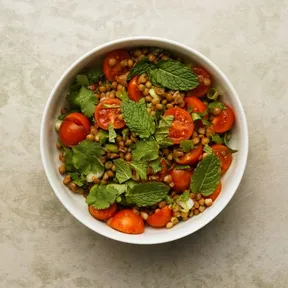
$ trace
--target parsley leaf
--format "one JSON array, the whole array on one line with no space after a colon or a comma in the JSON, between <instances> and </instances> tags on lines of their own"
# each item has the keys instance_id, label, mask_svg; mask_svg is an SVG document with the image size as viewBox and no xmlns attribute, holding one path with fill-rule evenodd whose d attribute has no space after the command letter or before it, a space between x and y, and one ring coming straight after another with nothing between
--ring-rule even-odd
<instances>
[{"instance_id":1,"label":"parsley leaf","mask_svg":"<svg viewBox=\"0 0 288 288\"><path fill-rule=\"evenodd\" d=\"M96 209L105 209L109 207L115 202L117 197L121 194L117 189L112 186L108 185L95 185L90 189L89 194L86 199L86 204L91 205Z\"/></svg>"},{"instance_id":2,"label":"parsley leaf","mask_svg":"<svg viewBox=\"0 0 288 288\"><path fill-rule=\"evenodd\" d=\"M132 150L133 160L144 160L149 161L154 160L158 158L158 153L159 147L156 141L152 140L149 140L145 141L137 141L135 145L135 148Z\"/></svg>"},{"instance_id":3,"label":"parsley leaf","mask_svg":"<svg viewBox=\"0 0 288 288\"><path fill-rule=\"evenodd\" d=\"M155 133L155 138L161 147L167 147L174 144L172 142L168 137L170 128L174 119L174 115L170 115L165 117L162 116L158 126Z\"/></svg>"},{"instance_id":4,"label":"parsley leaf","mask_svg":"<svg viewBox=\"0 0 288 288\"><path fill-rule=\"evenodd\" d=\"M74 166L82 173L87 176L90 172L91 173L103 174L105 169L102 163L99 158L100 156L104 154L104 149L98 144L100 143L93 142L86 140L84 140L79 144L73 147L72 146L73 154L72 161Z\"/></svg>"},{"instance_id":5,"label":"parsley leaf","mask_svg":"<svg viewBox=\"0 0 288 288\"><path fill-rule=\"evenodd\" d=\"M212 194L215 190L220 180L221 176L221 169L219 160L215 154L213 153L212 153L207 156L200 162L198 164L195 170L191 179L191 185L190 187L193 193L198 193L199 191L202 195L207 196Z\"/></svg>"},{"instance_id":6,"label":"parsley leaf","mask_svg":"<svg viewBox=\"0 0 288 288\"><path fill-rule=\"evenodd\" d=\"M164 183L158 182L144 182L146 183L141 183L133 187L126 195L127 199L134 204L136 204L138 207L149 206L153 205L163 200L167 195L170 189L169 186L165 185Z\"/></svg>"},{"instance_id":7,"label":"parsley leaf","mask_svg":"<svg viewBox=\"0 0 288 288\"><path fill-rule=\"evenodd\" d=\"M161 163L161 159L159 158L157 159L156 159L150 162L149 164L151 168L152 168L154 173L156 174L157 172L161 171L162 168Z\"/></svg>"},{"instance_id":8,"label":"parsley leaf","mask_svg":"<svg viewBox=\"0 0 288 288\"><path fill-rule=\"evenodd\" d=\"M131 163L131 167L135 169L137 174L142 180L146 180L147 178L147 162L145 161L141 161L133 160Z\"/></svg>"},{"instance_id":9,"label":"parsley leaf","mask_svg":"<svg viewBox=\"0 0 288 288\"><path fill-rule=\"evenodd\" d=\"M132 177L132 175L130 167L128 163L122 159L117 159L113 161L116 166L116 177L120 184L126 181Z\"/></svg>"},{"instance_id":10,"label":"parsley leaf","mask_svg":"<svg viewBox=\"0 0 288 288\"><path fill-rule=\"evenodd\" d=\"M144 73L151 69L155 69L156 67L156 65L148 60L147 57L143 57L142 59L138 61L135 65L130 71L128 75L127 80L129 80L133 77L137 75L143 74Z\"/></svg>"},{"instance_id":11,"label":"parsley leaf","mask_svg":"<svg viewBox=\"0 0 288 288\"><path fill-rule=\"evenodd\" d=\"M183 151L184 152L186 153L191 151L194 147L194 144L192 140L184 140L180 142L180 147Z\"/></svg>"},{"instance_id":12,"label":"parsley leaf","mask_svg":"<svg viewBox=\"0 0 288 288\"><path fill-rule=\"evenodd\" d=\"M117 135L114 129L112 124L110 122L109 127L109 142L115 143L115 139Z\"/></svg>"},{"instance_id":13,"label":"parsley leaf","mask_svg":"<svg viewBox=\"0 0 288 288\"><path fill-rule=\"evenodd\" d=\"M131 100L126 100L128 101L122 101L121 106L121 112L123 116L125 122L128 127L131 131L136 133L140 138L147 138L155 132L155 123L153 118L147 111L146 107L145 102L139 101L141 102L135 102Z\"/></svg>"}]
</instances>

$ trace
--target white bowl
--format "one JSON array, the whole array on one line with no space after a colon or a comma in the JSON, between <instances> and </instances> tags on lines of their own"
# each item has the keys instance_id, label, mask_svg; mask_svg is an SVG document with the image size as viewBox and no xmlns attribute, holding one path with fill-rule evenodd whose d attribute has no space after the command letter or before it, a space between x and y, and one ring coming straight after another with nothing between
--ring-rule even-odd
<instances>
[{"instance_id":1,"label":"white bowl","mask_svg":"<svg viewBox=\"0 0 288 288\"><path fill-rule=\"evenodd\" d=\"M186 236L193 233L203 227L217 216L225 207L233 196L240 183L246 164L248 149L248 130L244 111L238 96L232 85L228 79L215 64L203 55L191 48L170 40L152 37L133 37L113 41L93 49L77 60L68 68L58 81L52 91L48 99L43 115L41 126L40 146L43 164L49 181L55 193L61 202L74 217L89 228L98 233L109 238L123 242L137 244L154 244L172 241ZM231 146L239 150L239 152L233 155L233 160L232 164L222 180L223 187L220 195L211 207L199 215L177 225L169 230L165 228L157 229L146 227L144 233L139 235L132 235L121 233L107 226L106 224L96 220L88 213L87 204L82 196L73 194L66 186L62 184L62 177L59 173L57 168L59 164L58 156L58 152L55 146L57 137L54 126L60 108L64 106L65 100L65 94L68 86L76 75L84 68L96 62L101 61L106 54L113 50L121 48L131 48L141 46L150 46L163 48L176 53L184 58L188 59L193 62L209 71L212 76L214 86L218 87L225 102L231 105L235 113L236 119L231 142Z\"/></svg>"}]
</instances>

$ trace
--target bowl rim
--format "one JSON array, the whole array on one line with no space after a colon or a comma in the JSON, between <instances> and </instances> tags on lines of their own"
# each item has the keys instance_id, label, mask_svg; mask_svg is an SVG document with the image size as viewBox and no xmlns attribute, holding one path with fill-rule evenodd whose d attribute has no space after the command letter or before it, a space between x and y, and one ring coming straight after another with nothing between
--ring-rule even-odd
<instances>
[{"instance_id":1,"label":"bowl rim","mask_svg":"<svg viewBox=\"0 0 288 288\"><path fill-rule=\"evenodd\" d=\"M247 163L249 142L248 133L248 129L246 117L242 104L238 95L231 82L230 81L217 65L204 55L196 50L186 45L173 40L159 37L143 36L137 36L135 37L126 37L107 42L90 50L81 56L68 67L55 84L49 96L44 109L40 129L40 149L42 161L47 178L55 194L66 209L81 223L95 232L110 239L116 240L124 243L135 244L146 244L144 245L159 244L174 241L185 237L194 233L205 226L219 215L219 214L229 203L236 192L242 179ZM58 89L62 82L71 72L76 66L92 54L93 54L100 50L116 44L125 43L129 44L130 41L152 41L166 43L179 47L184 50L186 50L195 55L214 69L224 80L232 93L230 96L237 102L238 113L242 114L241 129L243 129L245 137L243 140L243 145L241 148L243 156L241 158L241 167L238 167L238 176L236 180L235 178L234 191L226 197L224 202L220 208L212 215L205 220L200 222L201 224L192 230L188 229L181 233L177 233L171 234L172 236L165 238L157 239L157 237L149 241L145 241L137 239L128 234L129 237L112 236L107 234L100 229L96 231L86 220L82 219L75 209L67 202L63 198L60 192L57 190L54 178L48 168L48 157L45 153L45 147L44 134L46 124L49 120L47 115L50 105L55 93Z\"/></svg>"}]
</instances>

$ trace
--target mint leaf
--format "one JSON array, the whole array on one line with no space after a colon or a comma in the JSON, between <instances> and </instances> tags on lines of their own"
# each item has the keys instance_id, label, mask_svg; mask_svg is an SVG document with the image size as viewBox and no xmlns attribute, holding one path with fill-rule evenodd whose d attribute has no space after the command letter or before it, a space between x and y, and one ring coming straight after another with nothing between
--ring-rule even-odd
<instances>
[{"instance_id":1,"label":"mint leaf","mask_svg":"<svg viewBox=\"0 0 288 288\"><path fill-rule=\"evenodd\" d=\"M144 160L149 161L154 160L158 158L158 155L159 147L156 141L152 140L148 140L146 141L140 141L136 142L135 147L132 151L133 159L134 160Z\"/></svg>"},{"instance_id":2,"label":"mint leaf","mask_svg":"<svg viewBox=\"0 0 288 288\"><path fill-rule=\"evenodd\" d=\"M225 110L227 109L225 105L222 103L218 101L214 101L214 102L209 103L208 108L210 111L216 108L220 108L221 110Z\"/></svg>"},{"instance_id":3,"label":"mint leaf","mask_svg":"<svg viewBox=\"0 0 288 288\"><path fill-rule=\"evenodd\" d=\"M132 175L130 167L128 163L122 159L117 159L113 161L116 166L116 177L120 184L126 181L132 177Z\"/></svg>"},{"instance_id":4,"label":"mint leaf","mask_svg":"<svg viewBox=\"0 0 288 288\"><path fill-rule=\"evenodd\" d=\"M108 130L109 132L109 142L115 143L115 139L117 135L114 129L112 124L110 122Z\"/></svg>"},{"instance_id":5,"label":"mint leaf","mask_svg":"<svg viewBox=\"0 0 288 288\"><path fill-rule=\"evenodd\" d=\"M224 136L224 141L223 141L224 143L232 154L238 152L238 150L233 149L228 146L228 143L231 138L231 134L230 132L226 132ZM66 156L65 158L65 164L66 162Z\"/></svg>"},{"instance_id":6,"label":"mint leaf","mask_svg":"<svg viewBox=\"0 0 288 288\"><path fill-rule=\"evenodd\" d=\"M131 202L137 205L138 207L149 206L153 205L161 201L165 198L168 193L170 189L169 186L165 185L164 183L158 182L148 182L144 183L141 183L133 187L126 195L127 199Z\"/></svg>"},{"instance_id":7,"label":"mint leaf","mask_svg":"<svg viewBox=\"0 0 288 288\"><path fill-rule=\"evenodd\" d=\"M122 101L128 100L129 99L128 94L124 86L122 89L122 91L117 91L116 93L116 97L120 99Z\"/></svg>"},{"instance_id":8,"label":"mint leaf","mask_svg":"<svg viewBox=\"0 0 288 288\"><path fill-rule=\"evenodd\" d=\"M193 73L191 69L190 69L184 64L180 62L169 59L167 60L163 60L159 61L156 65L157 69L149 70L150 81L155 85L159 85L167 88L173 90L179 90L186 91L197 87L199 83L197 75Z\"/></svg>"},{"instance_id":9,"label":"mint leaf","mask_svg":"<svg viewBox=\"0 0 288 288\"><path fill-rule=\"evenodd\" d=\"M151 168L152 168L154 173L156 174L157 172L161 171L162 167L161 165L161 161L159 157L158 159L156 159L150 162L149 164Z\"/></svg>"},{"instance_id":10,"label":"mint leaf","mask_svg":"<svg viewBox=\"0 0 288 288\"><path fill-rule=\"evenodd\" d=\"M140 138L147 138L155 132L155 125L153 117L148 113L146 107L145 102L139 101L140 102L135 102L131 100L126 100L128 101L122 101L121 106L121 112L123 116L125 122L128 127L131 131L136 133Z\"/></svg>"},{"instance_id":11,"label":"mint leaf","mask_svg":"<svg viewBox=\"0 0 288 288\"><path fill-rule=\"evenodd\" d=\"M195 170L191 179L191 183L190 187L193 193L198 193L199 191L202 195L207 196L212 194L215 190L220 180L221 176L221 169L219 160L215 154L211 153L200 162L198 164Z\"/></svg>"},{"instance_id":12,"label":"mint leaf","mask_svg":"<svg viewBox=\"0 0 288 288\"><path fill-rule=\"evenodd\" d=\"M89 85L89 81L87 76L85 75L78 74L77 76L76 74L76 83L78 83L82 85Z\"/></svg>"},{"instance_id":13,"label":"mint leaf","mask_svg":"<svg viewBox=\"0 0 288 288\"><path fill-rule=\"evenodd\" d=\"M89 194L86 199L86 204L91 205L96 209L105 209L111 206L116 200L116 199L121 193L116 189L112 186L106 185L95 185L90 189Z\"/></svg>"},{"instance_id":14,"label":"mint leaf","mask_svg":"<svg viewBox=\"0 0 288 288\"><path fill-rule=\"evenodd\" d=\"M72 160L73 164L79 171L85 175L87 175L90 173L95 173L102 175L104 172L104 167L102 163L99 158L100 156L104 154L104 149L97 143L86 140L84 140L79 144L73 147L72 146L73 153Z\"/></svg>"},{"instance_id":15,"label":"mint leaf","mask_svg":"<svg viewBox=\"0 0 288 288\"><path fill-rule=\"evenodd\" d=\"M194 147L194 144L192 140L184 140L180 142L180 147L183 151L184 152L186 153L191 151Z\"/></svg>"},{"instance_id":16,"label":"mint leaf","mask_svg":"<svg viewBox=\"0 0 288 288\"><path fill-rule=\"evenodd\" d=\"M72 179L74 183L80 187L82 187L86 181L86 177L85 177L79 173L77 172L71 172L69 173L68 173Z\"/></svg>"},{"instance_id":17,"label":"mint leaf","mask_svg":"<svg viewBox=\"0 0 288 288\"><path fill-rule=\"evenodd\" d=\"M155 69L156 67L156 65L148 60L147 57L143 57L142 59L138 61L130 71L128 75L127 80L129 80L133 77L137 75L140 75L147 72L147 71L151 69Z\"/></svg>"},{"instance_id":18,"label":"mint leaf","mask_svg":"<svg viewBox=\"0 0 288 288\"><path fill-rule=\"evenodd\" d=\"M223 139L221 138L219 134L216 134L212 135L212 141L216 143L217 144L222 144L223 143Z\"/></svg>"},{"instance_id":19,"label":"mint leaf","mask_svg":"<svg viewBox=\"0 0 288 288\"><path fill-rule=\"evenodd\" d=\"M192 168L188 165L176 165L174 169L179 170L184 170Z\"/></svg>"},{"instance_id":20,"label":"mint leaf","mask_svg":"<svg viewBox=\"0 0 288 288\"><path fill-rule=\"evenodd\" d=\"M155 138L158 143L162 148L167 147L173 145L172 141L168 138L169 132L169 130L173 122L174 118L173 114L168 116L164 117L165 116L161 116L161 119L155 133Z\"/></svg>"},{"instance_id":21,"label":"mint leaf","mask_svg":"<svg viewBox=\"0 0 288 288\"><path fill-rule=\"evenodd\" d=\"M147 178L147 162L145 161L141 161L133 160L131 163L131 167L135 169L137 174L142 180L146 180Z\"/></svg>"},{"instance_id":22,"label":"mint leaf","mask_svg":"<svg viewBox=\"0 0 288 288\"><path fill-rule=\"evenodd\" d=\"M179 202L185 202L189 200L190 196L189 195L189 191L186 191L180 195L178 199Z\"/></svg>"}]
</instances>

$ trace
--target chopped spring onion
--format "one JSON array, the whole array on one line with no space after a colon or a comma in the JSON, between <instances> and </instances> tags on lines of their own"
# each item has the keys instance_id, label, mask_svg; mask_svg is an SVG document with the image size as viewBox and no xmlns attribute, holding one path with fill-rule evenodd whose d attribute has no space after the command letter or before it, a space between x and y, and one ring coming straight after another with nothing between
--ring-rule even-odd
<instances>
[{"instance_id":1,"label":"chopped spring onion","mask_svg":"<svg viewBox=\"0 0 288 288\"><path fill-rule=\"evenodd\" d=\"M215 101L218 99L219 94L217 89L215 88L210 88L207 94L208 99Z\"/></svg>"},{"instance_id":2,"label":"chopped spring onion","mask_svg":"<svg viewBox=\"0 0 288 288\"><path fill-rule=\"evenodd\" d=\"M98 178L99 178L103 175L104 171L103 173L89 173L86 177L86 181L89 182L93 182L93 177Z\"/></svg>"},{"instance_id":3,"label":"chopped spring onion","mask_svg":"<svg viewBox=\"0 0 288 288\"><path fill-rule=\"evenodd\" d=\"M59 131L61 125L63 121L59 120L58 119L55 123L55 127L56 131Z\"/></svg>"},{"instance_id":4,"label":"chopped spring onion","mask_svg":"<svg viewBox=\"0 0 288 288\"><path fill-rule=\"evenodd\" d=\"M150 90L149 88L149 93L152 97L157 99L158 98L160 97L158 96L153 88L151 88Z\"/></svg>"},{"instance_id":5,"label":"chopped spring onion","mask_svg":"<svg viewBox=\"0 0 288 288\"><path fill-rule=\"evenodd\" d=\"M190 198L188 200L184 202L180 201L179 204L179 206L183 209L180 209L184 212L188 212L194 205L194 201Z\"/></svg>"},{"instance_id":6,"label":"chopped spring onion","mask_svg":"<svg viewBox=\"0 0 288 288\"><path fill-rule=\"evenodd\" d=\"M232 154L238 152L238 150L233 149L228 146L228 143L231 138L231 131L230 133L229 131L225 133L224 137L223 141L224 139L224 143Z\"/></svg>"}]
</instances>

